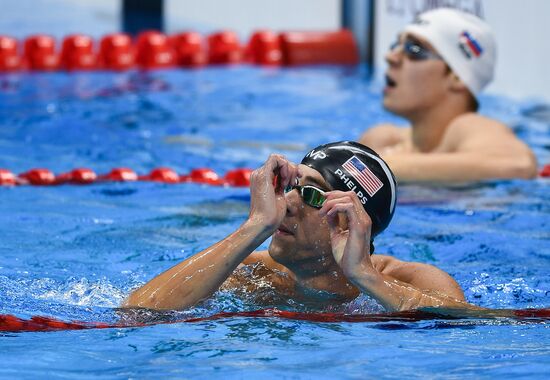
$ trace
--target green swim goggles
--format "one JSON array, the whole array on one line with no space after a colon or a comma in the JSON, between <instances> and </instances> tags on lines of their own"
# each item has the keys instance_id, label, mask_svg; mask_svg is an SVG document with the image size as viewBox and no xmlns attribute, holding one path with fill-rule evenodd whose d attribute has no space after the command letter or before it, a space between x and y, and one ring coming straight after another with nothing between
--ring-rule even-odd
<instances>
[{"instance_id":1,"label":"green swim goggles","mask_svg":"<svg viewBox=\"0 0 550 380\"><path fill-rule=\"evenodd\" d=\"M320 209L324 203L326 199L325 192L322 190L310 185L306 185L302 186L298 185L293 186L289 185L284 189L285 194L295 189L298 190L304 202L308 205L312 207Z\"/></svg>"}]
</instances>

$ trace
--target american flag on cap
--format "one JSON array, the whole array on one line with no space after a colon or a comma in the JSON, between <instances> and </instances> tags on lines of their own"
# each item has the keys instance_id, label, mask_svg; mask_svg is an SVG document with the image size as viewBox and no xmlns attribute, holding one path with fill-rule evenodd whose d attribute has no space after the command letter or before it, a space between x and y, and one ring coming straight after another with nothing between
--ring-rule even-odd
<instances>
[{"instance_id":1,"label":"american flag on cap","mask_svg":"<svg viewBox=\"0 0 550 380\"><path fill-rule=\"evenodd\" d=\"M377 176L358 158L354 155L343 164L342 167L363 187L370 197L374 196L374 194L383 187L383 184Z\"/></svg>"}]
</instances>

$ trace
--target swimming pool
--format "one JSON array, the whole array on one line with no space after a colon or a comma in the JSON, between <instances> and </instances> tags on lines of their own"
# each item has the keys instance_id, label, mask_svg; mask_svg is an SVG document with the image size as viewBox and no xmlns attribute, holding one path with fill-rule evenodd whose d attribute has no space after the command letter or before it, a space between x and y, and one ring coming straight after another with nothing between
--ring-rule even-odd
<instances>
[{"instance_id":1,"label":"swimming pool","mask_svg":"<svg viewBox=\"0 0 550 380\"><path fill-rule=\"evenodd\" d=\"M356 138L365 128L383 120L403 123L380 109L380 85L366 81L362 69L318 68L276 70L242 66L191 71L176 70L136 73L20 74L0 77L0 165L17 173L43 166L59 173L86 166L101 174L124 165L142 174L163 165L184 173L198 167L210 167L220 174L237 167L258 167L270 152L280 152L297 161L309 147L329 141ZM0 377L88 378L100 375L111 378L168 377L371 378L435 377L442 378L546 377L550 367L549 324L504 320L426 320L414 322L325 323L269 318L234 317L191 323L162 324L148 327L42 333L3 333ZM129 290L236 229L248 214L248 189L187 184L172 185L144 182L77 186L0 188L0 313L26 318L40 314L68 320L117 322L115 309ZM500 181L449 188L402 186L393 225L377 239L376 249L403 259L435 264L453 275L462 286L469 301L490 308L541 308L550 306L550 209L548 180ZM533 147L540 163L550 162L550 122L532 111L536 103L484 96L482 112L506 122ZM248 298L221 292L204 304L174 316L181 318L208 316L223 311L255 310L261 307ZM339 308L349 313L376 313L381 309L365 297ZM274 305L287 310L310 311L306 305Z\"/></svg>"}]
</instances>

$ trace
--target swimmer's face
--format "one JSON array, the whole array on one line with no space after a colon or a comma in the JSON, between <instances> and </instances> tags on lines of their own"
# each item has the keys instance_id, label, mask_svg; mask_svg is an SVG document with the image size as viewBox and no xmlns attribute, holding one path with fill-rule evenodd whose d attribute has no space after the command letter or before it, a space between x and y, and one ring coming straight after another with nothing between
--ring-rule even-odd
<instances>
[{"instance_id":1,"label":"swimmer's face","mask_svg":"<svg viewBox=\"0 0 550 380\"><path fill-rule=\"evenodd\" d=\"M420 111L431 108L442 102L448 94L452 78L452 74L443 60L437 57L437 52L426 40L409 33L399 35L399 44L387 52L385 58L389 66L386 72L386 85L384 89L383 105L388 110L403 117L412 118ZM424 59L415 59L415 55L407 54L404 50L404 42L423 54Z\"/></svg>"},{"instance_id":2,"label":"swimmer's face","mask_svg":"<svg viewBox=\"0 0 550 380\"><path fill-rule=\"evenodd\" d=\"M332 265L333 261L328 224L325 218L319 217L319 209L306 204L296 188L286 194L287 211L280 227L273 235L271 244L269 248L269 253L274 260L284 265L288 265L302 261L314 260L312 264L327 265ZM303 175L299 181L299 185L310 185L325 191L331 190L318 171L304 165L299 165Z\"/></svg>"}]
</instances>

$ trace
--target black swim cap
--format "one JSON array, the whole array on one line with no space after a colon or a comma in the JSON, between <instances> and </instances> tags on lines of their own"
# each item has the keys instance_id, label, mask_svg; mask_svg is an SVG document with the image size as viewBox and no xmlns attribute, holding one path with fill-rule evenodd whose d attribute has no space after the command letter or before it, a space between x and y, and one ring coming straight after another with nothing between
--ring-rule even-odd
<instances>
[{"instance_id":1,"label":"black swim cap","mask_svg":"<svg viewBox=\"0 0 550 380\"><path fill-rule=\"evenodd\" d=\"M301 163L318 171L333 190L352 191L356 193L364 208L372 220L371 239L381 232L389 225L394 213L396 202L396 181L393 174L386 163L371 149L357 142L342 141L318 146L310 151L303 159Z\"/></svg>"}]
</instances>

